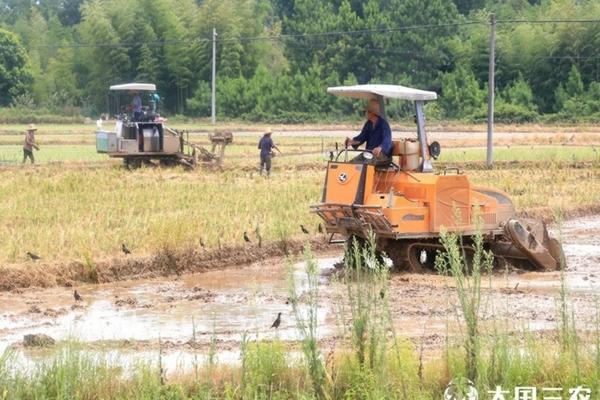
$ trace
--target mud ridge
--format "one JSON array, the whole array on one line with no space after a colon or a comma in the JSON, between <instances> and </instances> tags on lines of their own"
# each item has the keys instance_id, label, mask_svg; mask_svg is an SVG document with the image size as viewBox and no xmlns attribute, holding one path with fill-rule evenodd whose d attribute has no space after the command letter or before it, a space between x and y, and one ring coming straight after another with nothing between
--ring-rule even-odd
<instances>
[{"instance_id":1,"label":"mud ridge","mask_svg":"<svg viewBox=\"0 0 600 400\"><path fill-rule=\"evenodd\" d=\"M565 210L556 210L549 207L540 207L532 208L526 211L517 212L517 217L540 219L546 224L553 223L557 223L569 219L594 215L600 215L600 204L593 204L591 205L587 205Z\"/></svg>"},{"instance_id":2,"label":"mud ridge","mask_svg":"<svg viewBox=\"0 0 600 400\"><path fill-rule=\"evenodd\" d=\"M201 272L209 270L238 267L268 258L300 254L307 242L313 251L321 251L330 247L324 237L316 237L305 240L283 241L266 244L261 247L255 246L228 246L212 250L206 250L195 248L164 248L152 255L112 257L88 263L77 261L48 263L0 265L0 291L17 290L32 287L40 287L44 288L59 286L70 287L80 283L105 283L125 280L142 279Z\"/></svg>"}]
</instances>

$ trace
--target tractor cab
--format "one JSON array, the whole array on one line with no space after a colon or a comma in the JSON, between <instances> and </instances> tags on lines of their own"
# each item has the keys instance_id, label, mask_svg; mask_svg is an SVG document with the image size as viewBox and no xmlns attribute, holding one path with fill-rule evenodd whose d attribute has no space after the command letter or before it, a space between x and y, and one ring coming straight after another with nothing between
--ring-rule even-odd
<instances>
[{"instance_id":1,"label":"tractor cab","mask_svg":"<svg viewBox=\"0 0 600 400\"><path fill-rule=\"evenodd\" d=\"M161 117L158 113L160 98L156 90L156 85L151 83L127 83L125 84L113 85L109 87L111 94L109 99L111 111L121 120L135 122L153 122ZM141 104L141 109L139 113L135 112L134 100L137 95Z\"/></svg>"},{"instance_id":2,"label":"tractor cab","mask_svg":"<svg viewBox=\"0 0 600 400\"><path fill-rule=\"evenodd\" d=\"M434 173L432 162L441 153L438 142L428 143L425 129L424 102L437 99L437 93L393 85L357 85L352 86L327 88L329 94L368 100L375 99L379 102L381 115L385 115L384 98L391 98L412 101L415 109L416 139L393 140L392 161L382 165L372 162L373 156L367 151L343 149L328 162L321 202L310 207L311 211L322 217L327 233L340 235L347 240L354 237L366 239L372 231L376 236L378 249L387 253L398 268L420 269L425 262L430 263L441 246L437 241L443 231L455 232L467 238L466 243L478 230L485 235L487 247L499 258L522 260L538 269L558 269L562 249L540 221L517 219L515 208L508 194L496 189L472 185L467 175L460 173L454 168Z\"/></svg>"},{"instance_id":3,"label":"tractor cab","mask_svg":"<svg viewBox=\"0 0 600 400\"><path fill-rule=\"evenodd\" d=\"M326 90L330 94L368 100L375 99L379 102L379 107L385 118L385 108L384 99L387 98L413 101L415 109L415 121L417 125L417 134L415 139L407 139L393 140L392 158L399 157L389 165L405 171L433 172L431 158L436 159L440 154L440 145L436 142L428 144L425 128L424 110L424 102L432 100L437 100L436 92L427 91L396 85L373 84L371 85L361 85L337 87L331 87ZM341 161L340 156L346 161L364 160L368 163L373 158L368 150L357 150L345 149L337 155L337 160ZM363 153L356 157L356 152Z\"/></svg>"}]
</instances>

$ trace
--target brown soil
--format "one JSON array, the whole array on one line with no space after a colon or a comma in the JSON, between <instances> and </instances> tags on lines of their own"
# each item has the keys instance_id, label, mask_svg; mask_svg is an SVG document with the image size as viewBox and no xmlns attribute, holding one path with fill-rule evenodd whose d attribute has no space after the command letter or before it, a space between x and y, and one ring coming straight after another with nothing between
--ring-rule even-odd
<instances>
[{"instance_id":1,"label":"brown soil","mask_svg":"<svg viewBox=\"0 0 600 400\"><path fill-rule=\"evenodd\" d=\"M206 355L215 345L220 362L238 362L242 337L252 341L284 340L292 351L300 351L293 309L288 303L289 281L293 280L299 289L300 307L306 307L306 280L301 263L289 267L286 258L261 259L239 268L218 268L166 278L159 274L155 278L96 284L79 284L77 288L84 300L75 304L71 288L19 289L12 292L0 292L0 349L11 346L17 349L17 354L32 363L39 361L38 353L31 353L20 345L24 334L44 333L62 343L75 336L85 350L119 352L125 359L139 357L154 360L159 350L169 371L180 371L179 362L187 359L188 369L193 357ZM568 291L570 317L574 317L581 339L595 332L597 313L597 294L600 289L600 216L593 216L566 221L562 229L567 267L563 275L559 272L500 271L483 279L481 302L482 332L493 333L495 328L519 338L553 338L561 322L557 304L563 282ZM439 351L447 340L461 340L461 313L453 278L434 274L396 273L391 275L385 295L397 335L425 348L425 356ZM347 288L332 276L333 266L339 259L342 251L338 248L327 252L331 258L319 258L319 308L317 312L320 348L327 351L343 344L344 323L349 316L339 311L342 305L347 305ZM283 314L281 326L277 330L269 328L279 312Z\"/></svg>"},{"instance_id":2,"label":"brown soil","mask_svg":"<svg viewBox=\"0 0 600 400\"><path fill-rule=\"evenodd\" d=\"M312 236L305 241L294 240L268 243L261 247L256 245L238 246L229 246L213 250L204 250L200 248L165 248L155 254L138 256L133 255L107 258L95 260L92 266L79 261L63 262L46 262L0 265L0 291L18 290L22 288L63 286L68 287L83 283L103 283L137 279L144 279L201 272L217 269L240 267L268 258L299 254L307 243L318 253L333 247L327 243L323 235L316 237ZM539 219L547 223L556 222L556 211L548 207L539 207L520 212L517 216ZM561 216L562 220L600 214L600 205L590 205L565 210Z\"/></svg>"},{"instance_id":3,"label":"brown soil","mask_svg":"<svg viewBox=\"0 0 600 400\"><path fill-rule=\"evenodd\" d=\"M153 255L137 256L132 255L96 260L92 266L78 261L51 263L44 262L6 265L0 266L0 290L12 290L21 288L62 286L69 287L83 283L103 283L134 279L143 279L200 272L228 267L243 266L264 259L300 253L307 242L317 252L329 247L324 237L320 236L306 241L284 241L266 244L261 247L254 245L239 247L230 246L208 251L191 248L174 249L166 248Z\"/></svg>"}]
</instances>

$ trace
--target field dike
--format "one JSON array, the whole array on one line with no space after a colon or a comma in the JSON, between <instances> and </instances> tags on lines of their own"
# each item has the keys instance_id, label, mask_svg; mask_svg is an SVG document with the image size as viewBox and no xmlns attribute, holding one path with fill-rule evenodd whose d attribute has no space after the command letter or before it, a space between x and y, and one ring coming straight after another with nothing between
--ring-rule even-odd
<instances>
[{"instance_id":1,"label":"field dike","mask_svg":"<svg viewBox=\"0 0 600 400\"><path fill-rule=\"evenodd\" d=\"M249 264L264 259L299 254L308 242L314 251L322 251L330 246L322 236L303 241L297 240L282 241L265 244L261 247L256 245L240 246L224 246L219 249L207 250L200 248L164 248L152 255L130 255L83 262L79 261L61 262L30 262L23 264L10 264L0 266L0 290L6 291L32 287L46 287L63 286L68 287L81 283L103 283L134 279L154 278L162 276L180 275L184 273L195 273Z\"/></svg>"},{"instance_id":2,"label":"field dike","mask_svg":"<svg viewBox=\"0 0 600 400\"><path fill-rule=\"evenodd\" d=\"M535 207L525 211L517 212L517 216L523 218L528 218L539 219L548 224L559 222L559 218L557 216L557 211L549 207ZM600 215L600 204L590 205L577 207L565 210L561 210L560 219L564 220L595 215Z\"/></svg>"},{"instance_id":3,"label":"field dike","mask_svg":"<svg viewBox=\"0 0 600 400\"><path fill-rule=\"evenodd\" d=\"M29 262L20 264L6 264L0 266L0 290L5 291L33 287L51 287L60 286L69 287L79 283L104 283L135 279L143 279L202 272L209 270L228 268L246 265L267 258L282 257L288 255L296 255L302 252L304 246L308 243L315 252L321 252L330 247L323 235L302 240L289 240L267 243L260 247L256 245L236 246L224 246L219 249L205 250L201 248L182 247L177 249L166 247L153 254L120 256L84 261ZM556 211L548 207L538 207L516 213L517 217L539 219L548 224L559 222ZM600 214L600 205L589 205L561 211L561 220Z\"/></svg>"}]
</instances>

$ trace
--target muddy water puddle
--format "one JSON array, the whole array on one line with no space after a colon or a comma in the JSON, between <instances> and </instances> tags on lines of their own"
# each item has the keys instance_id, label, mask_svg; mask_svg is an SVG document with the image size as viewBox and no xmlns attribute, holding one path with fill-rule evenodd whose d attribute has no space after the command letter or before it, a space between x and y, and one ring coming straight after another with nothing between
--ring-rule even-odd
<instances>
[{"instance_id":1,"label":"muddy water puddle","mask_svg":"<svg viewBox=\"0 0 600 400\"><path fill-rule=\"evenodd\" d=\"M279 339L295 343L299 338L292 309L288 299L289 287L288 268L284 260L267 260L244 267L234 267L179 277L64 288L38 289L0 293L0 353L11 346L23 366L31 366L47 358L47 353L28 350L21 346L22 335L44 333L61 342L76 341L91 354L98 354L122 365L133 365L140 360L155 363L160 353L167 370L189 369L193 365L206 362L211 346L217 348L217 357L220 362L237 362L242 337L252 340ZM554 329L557 325L558 294L561 284L559 272L496 273L489 282L485 277L482 304L483 321L501 320L512 331L542 331ZM396 334L423 341L429 346L439 346L460 313L450 278L431 274L391 274L389 296ZM593 326L600 290L600 216L568 220L561 229L567 265L565 280L580 329ZM319 336L324 343L334 343L340 330L337 305L343 301L344 290L330 278L334 265L342 256L338 255L318 259L320 271L319 279L320 305L318 312ZM300 312L307 313L306 299L302 297L308 287L303 262L291 266L292 276L300 295ZM280 311L282 315L279 330L270 328ZM72 289L77 289L83 298L81 302L74 301Z\"/></svg>"},{"instance_id":2,"label":"muddy water puddle","mask_svg":"<svg viewBox=\"0 0 600 400\"><path fill-rule=\"evenodd\" d=\"M110 352L104 352L112 358L157 359L159 338L163 352L163 362L175 364L181 362L188 365L195 356L181 351L182 349L205 352L213 341L220 347L219 359L227 361L237 352L243 334L251 340L276 338L294 342L298 337L289 296L289 269L280 261L274 264L272 260L241 268L230 268L171 279L122 282L104 285L93 285L76 287L84 301L76 302L71 289L26 290L21 293L1 293L0 299L0 353L10 346L15 347L29 365L28 352L19 346L25 334L46 334L59 341L77 341L95 350L117 348L119 358ZM308 284L303 262L293 266L291 271L300 301L299 312L306 315L306 306L302 302ZM327 291L329 273L338 258L326 258L319 261L321 291ZM317 313L321 336L330 334L325 320L330 308L324 304ZM282 313L279 329L270 328L278 314Z\"/></svg>"}]
</instances>

